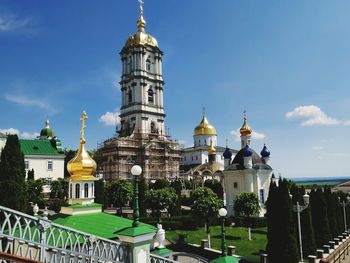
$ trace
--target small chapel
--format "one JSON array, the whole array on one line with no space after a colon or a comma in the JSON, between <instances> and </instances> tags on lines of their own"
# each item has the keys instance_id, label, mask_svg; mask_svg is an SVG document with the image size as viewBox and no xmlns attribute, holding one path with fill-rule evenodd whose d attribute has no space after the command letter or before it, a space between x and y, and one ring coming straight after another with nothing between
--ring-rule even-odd
<instances>
[{"instance_id":1,"label":"small chapel","mask_svg":"<svg viewBox=\"0 0 350 263\"><path fill-rule=\"evenodd\" d=\"M240 130L241 148L234 157L229 151L224 151L225 164L225 168L223 172L223 176L224 200L226 203L228 214L230 216L234 215L234 202L238 194L245 192L253 192L258 196L261 208L260 212L260 216L262 216L266 213L265 204L268 197L269 188L273 170L270 164L270 152L264 143L264 145L259 155L255 150L251 148L252 132L253 132L248 123L246 115L244 117L243 124Z\"/></svg>"}]
</instances>

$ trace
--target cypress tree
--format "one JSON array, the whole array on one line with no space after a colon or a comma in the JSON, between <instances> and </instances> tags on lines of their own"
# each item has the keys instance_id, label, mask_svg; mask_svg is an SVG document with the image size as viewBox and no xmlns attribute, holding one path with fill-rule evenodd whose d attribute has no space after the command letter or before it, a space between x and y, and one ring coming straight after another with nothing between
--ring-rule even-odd
<instances>
[{"instance_id":1,"label":"cypress tree","mask_svg":"<svg viewBox=\"0 0 350 263\"><path fill-rule=\"evenodd\" d=\"M34 180L34 169L30 170L28 170L27 175L27 180Z\"/></svg>"},{"instance_id":2,"label":"cypress tree","mask_svg":"<svg viewBox=\"0 0 350 263\"><path fill-rule=\"evenodd\" d=\"M24 156L20 149L19 139L17 135L8 135L6 144L3 150L1 155L0 168L0 204L7 207L17 210L25 212L27 207L27 202L26 189L25 178L26 174L25 171Z\"/></svg>"},{"instance_id":3,"label":"cypress tree","mask_svg":"<svg viewBox=\"0 0 350 263\"><path fill-rule=\"evenodd\" d=\"M330 187L326 186L324 188L324 195L326 203L327 209L328 220L330 233L333 238L337 236L338 236L339 230L338 225L338 221L336 217L336 206L337 204L335 203L334 196L331 191Z\"/></svg>"},{"instance_id":4,"label":"cypress tree","mask_svg":"<svg viewBox=\"0 0 350 263\"><path fill-rule=\"evenodd\" d=\"M316 249L316 245L314 233L314 229L312 223L311 209L310 206L304 210L301 214L302 235L302 239L304 258L308 255L315 255ZM300 189L301 196L305 194L305 190L303 186ZM303 200L300 201L303 203Z\"/></svg>"},{"instance_id":5,"label":"cypress tree","mask_svg":"<svg viewBox=\"0 0 350 263\"><path fill-rule=\"evenodd\" d=\"M331 238L331 236L329 228L328 218L327 207L323 192L321 188L316 189L318 190L312 190L310 196L311 205L312 219L313 224L315 233L315 239L317 247L322 247L323 245L328 243Z\"/></svg>"},{"instance_id":6,"label":"cypress tree","mask_svg":"<svg viewBox=\"0 0 350 263\"><path fill-rule=\"evenodd\" d=\"M344 232L345 229L344 214L343 208L340 203L341 202L345 201L346 204L346 199L344 199L336 194L338 193L333 193L333 202L335 209L337 224L337 235L338 235Z\"/></svg>"},{"instance_id":7,"label":"cypress tree","mask_svg":"<svg viewBox=\"0 0 350 263\"><path fill-rule=\"evenodd\" d=\"M295 236L295 224L293 217L292 202L289 195L288 183L287 180L279 179L279 187L275 187L274 182L270 187L269 199L267 203L268 241L267 249L270 263L284 262L285 263L294 263L298 262L298 255L297 242Z\"/></svg>"}]
</instances>

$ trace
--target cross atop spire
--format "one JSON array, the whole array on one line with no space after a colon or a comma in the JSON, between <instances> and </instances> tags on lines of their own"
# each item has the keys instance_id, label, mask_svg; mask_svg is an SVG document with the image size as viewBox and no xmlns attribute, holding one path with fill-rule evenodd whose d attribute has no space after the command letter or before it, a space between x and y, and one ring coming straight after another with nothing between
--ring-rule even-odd
<instances>
[{"instance_id":1,"label":"cross atop spire","mask_svg":"<svg viewBox=\"0 0 350 263\"><path fill-rule=\"evenodd\" d=\"M144 27L146 26L146 22L143 17L143 2L144 4L143 0L138 0L138 1L140 5L140 16L137 22L137 24L139 31L144 31Z\"/></svg>"},{"instance_id":2,"label":"cross atop spire","mask_svg":"<svg viewBox=\"0 0 350 263\"><path fill-rule=\"evenodd\" d=\"M203 118L204 116L205 118L206 110L205 105L202 109Z\"/></svg>"},{"instance_id":3,"label":"cross atop spire","mask_svg":"<svg viewBox=\"0 0 350 263\"><path fill-rule=\"evenodd\" d=\"M144 2L142 0L138 0L138 1L140 5L140 16L144 15L143 14L143 4Z\"/></svg>"},{"instance_id":4,"label":"cross atop spire","mask_svg":"<svg viewBox=\"0 0 350 263\"><path fill-rule=\"evenodd\" d=\"M81 118L80 119L82 123L82 127L80 131L81 135L81 143L85 143L85 139L84 137L86 125L85 126L85 121L88 117L85 111L83 111L81 115Z\"/></svg>"},{"instance_id":5,"label":"cross atop spire","mask_svg":"<svg viewBox=\"0 0 350 263\"><path fill-rule=\"evenodd\" d=\"M243 112L244 119L246 119L247 115L247 111L245 109Z\"/></svg>"}]
</instances>

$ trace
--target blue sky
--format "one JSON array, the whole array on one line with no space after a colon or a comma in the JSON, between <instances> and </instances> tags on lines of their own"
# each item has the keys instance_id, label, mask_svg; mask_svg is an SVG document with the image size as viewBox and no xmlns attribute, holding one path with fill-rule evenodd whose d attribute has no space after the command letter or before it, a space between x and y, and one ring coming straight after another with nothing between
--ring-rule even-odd
<instances>
[{"instance_id":1,"label":"blue sky","mask_svg":"<svg viewBox=\"0 0 350 263\"><path fill-rule=\"evenodd\" d=\"M256 135L252 146L259 153L265 141L271 152L271 162L277 174L288 177L313 176L350 176L347 162L350 158L350 142L349 138L350 120L350 1L281 1L233 0L210 1L146 0L144 6L147 31L157 38L160 48L164 51L165 109L167 114L166 123L172 137L187 145L191 145L193 129L200 122L203 106L209 121L217 128L219 144L224 145L227 138L231 147L237 149L240 145L235 133L242 123L242 110L247 110L248 120ZM118 83L120 75L120 64L119 53L129 35L136 33L136 21L138 17L138 4L137 0L73 1L29 1L1 0L0 6L0 130L16 129L22 138L34 136L43 127L46 117L50 118L52 128L66 147L77 148L79 140L80 112L85 109L89 116L86 134L89 148L96 148L97 144L113 135L115 129L100 120L104 114L118 112L121 100Z\"/></svg>"}]
</instances>

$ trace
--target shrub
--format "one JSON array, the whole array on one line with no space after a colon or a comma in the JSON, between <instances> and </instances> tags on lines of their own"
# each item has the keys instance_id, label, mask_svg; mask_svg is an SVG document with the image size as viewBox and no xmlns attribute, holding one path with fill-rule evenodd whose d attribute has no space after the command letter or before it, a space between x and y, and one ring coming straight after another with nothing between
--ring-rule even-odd
<instances>
[{"instance_id":1,"label":"shrub","mask_svg":"<svg viewBox=\"0 0 350 263\"><path fill-rule=\"evenodd\" d=\"M245 226L249 225L253 228L258 227L266 227L267 225L266 218L264 217L249 217L251 218L245 217L236 217L232 220L234 221L236 226Z\"/></svg>"}]
</instances>

